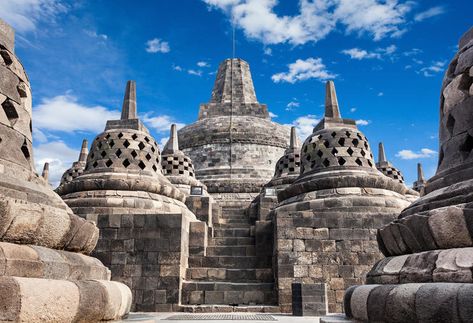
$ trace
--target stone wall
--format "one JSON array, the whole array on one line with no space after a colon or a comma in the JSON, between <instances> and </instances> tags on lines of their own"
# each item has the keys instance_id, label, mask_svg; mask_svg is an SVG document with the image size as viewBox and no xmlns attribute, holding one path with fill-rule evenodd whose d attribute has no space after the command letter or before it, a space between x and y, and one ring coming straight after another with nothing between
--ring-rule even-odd
<instances>
[{"instance_id":1,"label":"stone wall","mask_svg":"<svg viewBox=\"0 0 473 323\"><path fill-rule=\"evenodd\" d=\"M100 229L100 239L93 254L112 270L112 279L122 282L130 287L133 293L132 311L177 311L180 298L181 285L187 266L190 222L188 218L180 214L106 214L96 216L98 225Z\"/></svg>"}]
</instances>

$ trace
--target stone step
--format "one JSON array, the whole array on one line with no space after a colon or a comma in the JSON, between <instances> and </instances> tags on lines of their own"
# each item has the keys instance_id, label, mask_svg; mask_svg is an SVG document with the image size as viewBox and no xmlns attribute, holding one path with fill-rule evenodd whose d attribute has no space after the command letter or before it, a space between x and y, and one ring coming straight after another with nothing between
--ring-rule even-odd
<instances>
[{"instance_id":1,"label":"stone step","mask_svg":"<svg viewBox=\"0 0 473 323\"><path fill-rule=\"evenodd\" d=\"M208 245L211 246L231 246L250 245L254 245L255 243L255 237L214 237L210 239L209 240Z\"/></svg>"},{"instance_id":2,"label":"stone step","mask_svg":"<svg viewBox=\"0 0 473 323\"><path fill-rule=\"evenodd\" d=\"M249 223L217 223L213 225L214 230L215 229L231 229L242 228L246 229L251 227L251 224Z\"/></svg>"},{"instance_id":3,"label":"stone step","mask_svg":"<svg viewBox=\"0 0 473 323\"><path fill-rule=\"evenodd\" d=\"M206 252L207 250L207 256L255 256L256 254L255 245L244 245L236 246L228 245L226 246L213 246L207 247Z\"/></svg>"},{"instance_id":4,"label":"stone step","mask_svg":"<svg viewBox=\"0 0 473 323\"><path fill-rule=\"evenodd\" d=\"M265 268L272 268L272 257L270 256L261 257L249 256L244 256L240 257L236 256L191 256L187 259L189 259L189 268L201 267L224 268L242 269Z\"/></svg>"},{"instance_id":5,"label":"stone step","mask_svg":"<svg viewBox=\"0 0 473 323\"><path fill-rule=\"evenodd\" d=\"M253 282L270 283L274 281L272 269L271 268L253 269L239 269L217 268L188 268L186 274L187 279L195 281L199 280L210 281L244 282Z\"/></svg>"},{"instance_id":6,"label":"stone step","mask_svg":"<svg viewBox=\"0 0 473 323\"><path fill-rule=\"evenodd\" d=\"M239 306L221 305L181 305L180 308L183 312L194 313L226 313L235 312L239 313L243 312L258 313L280 313L280 309L279 306L261 305L251 305L247 306L243 305Z\"/></svg>"},{"instance_id":7,"label":"stone step","mask_svg":"<svg viewBox=\"0 0 473 323\"><path fill-rule=\"evenodd\" d=\"M224 229L220 228L221 229L215 229L214 232L214 237L250 237L250 228L228 228Z\"/></svg>"},{"instance_id":8,"label":"stone step","mask_svg":"<svg viewBox=\"0 0 473 323\"><path fill-rule=\"evenodd\" d=\"M182 288L182 304L195 305L204 304L211 305L252 305L275 304L276 302L274 287L274 283L243 283L221 282L184 281Z\"/></svg>"},{"instance_id":9,"label":"stone step","mask_svg":"<svg viewBox=\"0 0 473 323\"><path fill-rule=\"evenodd\" d=\"M231 223L238 224L249 224L249 220L247 219L240 219L224 218L220 218L218 221L218 223L223 224L233 224Z\"/></svg>"}]
</instances>

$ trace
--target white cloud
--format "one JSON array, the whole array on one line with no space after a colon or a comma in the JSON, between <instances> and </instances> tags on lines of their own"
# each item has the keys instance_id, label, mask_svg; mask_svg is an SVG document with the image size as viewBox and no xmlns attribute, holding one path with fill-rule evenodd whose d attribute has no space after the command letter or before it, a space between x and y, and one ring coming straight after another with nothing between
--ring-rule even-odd
<instances>
[{"instance_id":1,"label":"white cloud","mask_svg":"<svg viewBox=\"0 0 473 323\"><path fill-rule=\"evenodd\" d=\"M341 53L350 56L351 59L361 60L366 59L382 59L384 55L385 56L389 56L394 53L397 49L396 45L391 45L385 48L378 48L373 51L369 51L362 49L358 48L346 49L341 51Z\"/></svg>"},{"instance_id":2,"label":"white cloud","mask_svg":"<svg viewBox=\"0 0 473 323\"><path fill-rule=\"evenodd\" d=\"M96 38L104 40L107 40L108 38L109 37L105 34L100 34L93 30L89 30L85 29L84 31L85 35L86 33L89 37Z\"/></svg>"},{"instance_id":3,"label":"white cloud","mask_svg":"<svg viewBox=\"0 0 473 323\"><path fill-rule=\"evenodd\" d=\"M75 96L67 94L49 98L43 99L39 105L33 108L33 113L34 127L40 130L71 132L78 131L94 132L94 133L102 131L104 129L106 121L120 118L120 112L116 110L110 110L101 106L88 106L80 104Z\"/></svg>"},{"instance_id":4,"label":"white cloud","mask_svg":"<svg viewBox=\"0 0 473 323\"><path fill-rule=\"evenodd\" d=\"M0 17L10 24L19 32L28 32L36 30L38 23L42 21L54 22L57 15L67 12L68 8L65 4L58 0L2 0L0 3Z\"/></svg>"},{"instance_id":5,"label":"white cloud","mask_svg":"<svg viewBox=\"0 0 473 323\"><path fill-rule=\"evenodd\" d=\"M278 5L278 0L202 0L212 8L217 8L224 11L245 34L248 38L255 39L266 44L290 43L294 45L299 45L309 42L316 42L324 38L333 31L338 23L344 26L347 33L355 32L359 34L370 34L376 41L383 38L399 36L406 31L403 26L406 22L405 15L411 10L412 2L407 0L401 3L397 0L380 1L376 0L321 0L315 1L299 0L299 12L292 16L286 15L280 16L273 10Z\"/></svg>"},{"instance_id":6,"label":"white cloud","mask_svg":"<svg viewBox=\"0 0 473 323\"><path fill-rule=\"evenodd\" d=\"M189 69L187 72L188 74L193 75L200 76L202 75L202 71L200 70Z\"/></svg>"},{"instance_id":7,"label":"white cloud","mask_svg":"<svg viewBox=\"0 0 473 323\"><path fill-rule=\"evenodd\" d=\"M272 55L272 49L270 47L266 47L265 49L264 47L264 54L270 56Z\"/></svg>"},{"instance_id":8,"label":"white cloud","mask_svg":"<svg viewBox=\"0 0 473 323\"><path fill-rule=\"evenodd\" d=\"M177 122L170 116L167 115L153 116L149 114L145 114L143 118L143 121L150 127L154 129L158 132L169 132L172 124L176 124L177 129L179 129L186 125L185 124Z\"/></svg>"},{"instance_id":9,"label":"white cloud","mask_svg":"<svg viewBox=\"0 0 473 323\"><path fill-rule=\"evenodd\" d=\"M299 107L300 105L300 103L296 101L293 101L289 102L286 106L286 111L292 111Z\"/></svg>"},{"instance_id":10,"label":"white cloud","mask_svg":"<svg viewBox=\"0 0 473 323\"><path fill-rule=\"evenodd\" d=\"M430 158L434 157L437 153L436 151L426 148L422 148L419 152L415 152L411 150L403 150L399 151L396 155L396 157L407 160L425 158Z\"/></svg>"},{"instance_id":11,"label":"white cloud","mask_svg":"<svg viewBox=\"0 0 473 323\"><path fill-rule=\"evenodd\" d=\"M423 74L425 77L429 77L433 76L433 75L444 71L446 62L444 61L435 61L429 66L428 66L421 68L419 72Z\"/></svg>"},{"instance_id":12,"label":"white cloud","mask_svg":"<svg viewBox=\"0 0 473 323\"><path fill-rule=\"evenodd\" d=\"M384 93L382 92L380 92L376 95L379 97L384 96Z\"/></svg>"},{"instance_id":13,"label":"white cloud","mask_svg":"<svg viewBox=\"0 0 473 323\"><path fill-rule=\"evenodd\" d=\"M272 118L276 118L279 116L274 113L270 111L269 112L269 116Z\"/></svg>"},{"instance_id":14,"label":"white cloud","mask_svg":"<svg viewBox=\"0 0 473 323\"><path fill-rule=\"evenodd\" d=\"M68 146L62 141L59 140L40 144L32 149L34 149L35 165L37 172L41 174L45 162L49 162L49 181L54 187L58 186L61 177L65 170L69 168L72 164L72 162L76 161L79 155L80 149L81 148L73 149Z\"/></svg>"},{"instance_id":15,"label":"white cloud","mask_svg":"<svg viewBox=\"0 0 473 323\"><path fill-rule=\"evenodd\" d=\"M351 113L356 112L357 108L354 107L350 109L350 111Z\"/></svg>"},{"instance_id":16,"label":"white cloud","mask_svg":"<svg viewBox=\"0 0 473 323\"><path fill-rule=\"evenodd\" d=\"M197 61L197 66L202 67L210 67L210 64L204 61L199 61L198 63Z\"/></svg>"},{"instance_id":17,"label":"white cloud","mask_svg":"<svg viewBox=\"0 0 473 323\"><path fill-rule=\"evenodd\" d=\"M295 62L288 65L289 71L284 73L284 72L279 73L272 75L272 79L274 83L285 82L294 83L298 81L302 81L314 78L318 80L323 81L328 79L332 79L336 77L336 75L329 72L323 63L321 58L309 58L305 60L299 59Z\"/></svg>"},{"instance_id":18,"label":"white cloud","mask_svg":"<svg viewBox=\"0 0 473 323\"><path fill-rule=\"evenodd\" d=\"M169 43L158 38L153 38L155 39L148 40L146 43L146 51L149 53L158 53L158 52L162 53L166 53L170 52L170 48Z\"/></svg>"},{"instance_id":19,"label":"white cloud","mask_svg":"<svg viewBox=\"0 0 473 323\"><path fill-rule=\"evenodd\" d=\"M414 56L419 54L423 52L421 49L415 48L410 49L412 50L404 51L402 54L405 56Z\"/></svg>"},{"instance_id":20,"label":"white cloud","mask_svg":"<svg viewBox=\"0 0 473 323\"><path fill-rule=\"evenodd\" d=\"M173 70L180 71L184 70L183 69L181 66L177 65L174 65L172 66Z\"/></svg>"},{"instance_id":21,"label":"white cloud","mask_svg":"<svg viewBox=\"0 0 473 323\"><path fill-rule=\"evenodd\" d=\"M302 116L293 121L292 124L288 124L287 126L295 126L298 135L302 140L303 142L313 131L313 129L320 121L321 120L314 115L305 115L307 116Z\"/></svg>"},{"instance_id":22,"label":"white cloud","mask_svg":"<svg viewBox=\"0 0 473 323\"><path fill-rule=\"evenodd\" d=\"M429 8L428 10L422 12L415 15L414 20L418 22L420 22L429 18L443 14L445 11L444 7L440 6L436 6L436 7Z\"/></svg>"},{"instance_id":23,"label":"white cloud","mask_svg":"<svg viewBox=\"0 0 473 323\"><path fill-rule=\"evenodd\" d=\"M370 124L372 122L369 120L359 119L355 121L357 125L361 126L365 126Z\"/></svg>"}]
</instances>

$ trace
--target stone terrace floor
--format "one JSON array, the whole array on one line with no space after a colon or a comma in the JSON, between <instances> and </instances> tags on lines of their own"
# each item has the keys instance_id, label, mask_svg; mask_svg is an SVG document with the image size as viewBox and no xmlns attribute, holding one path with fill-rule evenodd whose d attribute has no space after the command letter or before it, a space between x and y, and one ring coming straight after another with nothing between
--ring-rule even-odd
<instances>
[{"instance_id":1,"label":"stone terrace floor","mask_svg":"<svg viewBox=\"0 0 473 323\"><path fill-rule=\"evenodd\" d=\"M181 313L174 312L172 313L130 313L127 319L115 322L125 323L138 322L143 323L164 322L195 323L203 322L220 323L218 322L231 323L268 322L307 323L319 323L319 317L298 317L284 314L240 313L200 313L196 314L192 313ZM254 316L256 315L265 315L262 318L266 317L268 319L259 320L251 319L242 319L249 316ZM185 317L190 319L181 320L171 319L167 319L177 315L185 315ZM225 317L225 319L207 319L210 317L220 316L222 315L232 315L229 317ZM328 322L343 322L336 320L331 320ZM202 315L206 315L205 319ZM269 320L272 316L273 320ZM200 319L195 319L200 317Z\"/></svg>"}]
</instances>

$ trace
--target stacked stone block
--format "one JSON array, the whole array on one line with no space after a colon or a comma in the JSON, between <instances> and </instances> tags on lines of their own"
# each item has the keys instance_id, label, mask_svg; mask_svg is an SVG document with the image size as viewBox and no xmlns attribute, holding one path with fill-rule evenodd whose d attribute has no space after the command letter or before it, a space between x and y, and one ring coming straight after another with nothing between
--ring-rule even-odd
<instances>
[{"instance_id":1,"label":"stacked stone block","mask_svg":"<svg viewBox=\"0 0 473 323\"><path fill-rule=\"evenodd\" d=\"M327 314L326 287L325 283L312 284L292 283L292 298L293 316L321 316Z\"/></svg>"},{"instance_id":2,"label":"stacked stone block","mask_svg":"<svg viewBox=\"0 0 473 323\"><path fill-rule=\"evenodd\" d=\"M287 312L291 311L292 299L291 284L297 282L304 284L325 283L327 287L327 296L328 310L332 312L342 312L344 290L349 286L363 282L366 272L381 256L376 247L376 229L391 221L397 213L409 204L406 194L410 191L403 185L385 176L377 170L367 138L358 130L354 121L341 118L333 82L327 82L325 118L314 128L314 132L305 141L301 151L301 163L300 176L290 185L278 193L279 204L272 214L275 231L274 254L280 310Z\"/></svg>"},{"instance_id":3,"label":"stacked stone block","mask_svg":"<svg viewBox=\"0 0 473 323\"><path fill-rule=\"evenodd\" d=\"M37 175L34 168L32 149L32 124L31 91L29 82L25 72L14 52L14 31L0 19L0 220L0 322L36 322L43 321L66 322L88 322L118 319L129 312L131 301L131 292L125 285L110 281L110 272L100 261L87 255L95 248L99 233L94 223L78 217L72 211L50 187L46 179Z\"/></svg>"},{"instance_id":4,"label":"stacked stone block","mask_svg":"<svg viewBox=\"0 0 473 323\"><path fill-rule=\"evenodd\" d=\"M473 140L473 90L473 28L460 39L458 52L450 64L444 78L440 103L440 144L439 165L435 176L428 180L423 189L423 196L399 214L398 218L378 231L378 246L386 257L375 265L369 273L367 279L368 285L351 287L345 293L346 317L361 321L406 322L471 322L473 318L473 309L471 302L473 294L472 263L473 255L473 233L471 220L473 213Z\"/></svg>"}]
</instances>

